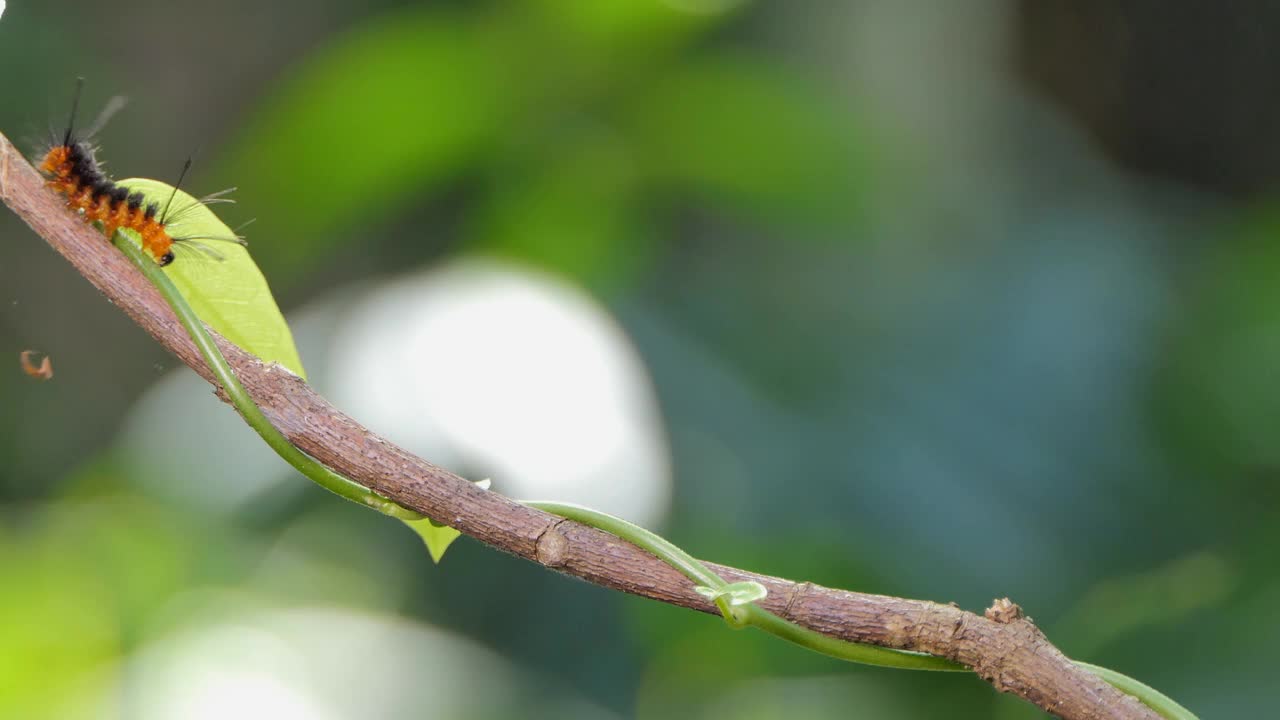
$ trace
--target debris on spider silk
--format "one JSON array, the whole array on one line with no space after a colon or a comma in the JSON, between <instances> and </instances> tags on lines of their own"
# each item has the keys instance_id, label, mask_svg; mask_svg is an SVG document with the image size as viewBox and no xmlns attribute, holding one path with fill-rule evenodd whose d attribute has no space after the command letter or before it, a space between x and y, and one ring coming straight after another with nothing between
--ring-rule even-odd
<instances>
[{"instance_id":1,"label":"debris on spider silk","mask_svg":"<svg viewBox=\"0 0 1280 720\"><path fill-rule=\"evenodd\" d=\"M25 350L20 353L20 361L22 369L28 376L43 381L47 381L53 377L53 371L50 357L46 354L38 366L32 360L32 355L40 355L35 351L29 350Z\"/></svg>"}]
</instances>

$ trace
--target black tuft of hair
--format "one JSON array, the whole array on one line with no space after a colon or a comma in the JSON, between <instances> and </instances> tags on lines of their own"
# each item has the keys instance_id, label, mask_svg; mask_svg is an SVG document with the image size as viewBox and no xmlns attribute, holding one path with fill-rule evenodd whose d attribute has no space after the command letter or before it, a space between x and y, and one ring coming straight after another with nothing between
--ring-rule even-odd
<instances>
[{"instance_id":1,"label":"black tuft of hair","mask_svg":"<svg viewBox=\"0 0 1280 720\"><path fill-rule=\"evenodd\" d=\"M93 199L100 199L105 196L111 196L117 188L110 180L105 178L99 178L90 185Z\"/></svg>"},{"instance_id":2,"label":"black tuft of hair","mask_svg":"<svg viewBox=\"0 0 1280 720\"><path fill-rule=\"evenodd\" d=\"M81 77L77 79L76 89L73 97L73 101L71 110L63 141L64 146L71 146L74 134L74 130L75 120L84 83L84 78Z\"/></svg>"},{"instance_id":3,"label":"black tuft of hair","mask_svg":"<svg viewBox=\"0 0 1280 720\"><path fill-rule=\"evenodd\" d=\"M139 192L129 193L127 200L128 206L130 210L135 211L140 209L145 201L145 196Z\"/></svg>"},{"instance_id":4,"label":"black tuft of hair","mask_svg":"<svg viewBox=\"0 0 1280 720\"><path fill-rule=\"evenodd\" d=\"M104 182L110 182L97 163L92 147L86 143L78 142L69 147L68 159L72 164L71 172L83 186L97 186Z\"/></svg>"}]
</instances>

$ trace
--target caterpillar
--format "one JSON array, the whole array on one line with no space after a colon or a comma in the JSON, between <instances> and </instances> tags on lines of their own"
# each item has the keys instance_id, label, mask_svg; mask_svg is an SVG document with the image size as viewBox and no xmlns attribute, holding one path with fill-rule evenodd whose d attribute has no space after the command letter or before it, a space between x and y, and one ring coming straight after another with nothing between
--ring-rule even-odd
<instances>
[{"instance_id":1,"label":"caterpillar","mask_svg":"<svg viewBox=\"0 0 1280 720\"><path fill-rule=\"evenodd\" d=\"M82 138L75 134L75 121L83 80L79 80L65 134L60 139L54 134L39 166L50 187L67 198L66 205L90 224L99 223L109 239L121 227L137 232L143 248L161 267L174 262L175 243L188 243L216 259L221 259L217 252L195 241L202 240L227 241L245 245L243 237L177 237L169 231L190 206L170 212L179 187L191 165L191 159L187 160L170 197L163 208L157 202L148 202L142 193L132 192L119 185L104 173L96 157L91 139L110 117L123 106L123 98L113 98ZM235 189L231 188L201 198L195 203L205 205L217 202L232 202L222 196Z\"/></svg>"}]
</instances>

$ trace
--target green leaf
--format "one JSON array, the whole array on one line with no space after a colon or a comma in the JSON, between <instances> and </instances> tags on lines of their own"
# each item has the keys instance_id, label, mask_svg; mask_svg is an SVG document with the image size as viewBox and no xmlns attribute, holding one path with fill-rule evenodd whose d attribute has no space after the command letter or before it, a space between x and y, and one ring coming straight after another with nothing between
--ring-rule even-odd
<instances>
[{"instance_id":1,"label":"green leaf","mask_svg":"<svg viewBox=\"0 0 1280 720\"><path fill-rule=\"evenodd\" d=\"M475 243L481 248L533 263L575 279L595 290L611 289L642 273L651 253L649 236L638 230L640 216L635 210L638 186L633 159L624 145L611 135L577 127L571 137L546 137L516 152L494 173L493 192L476 214L473 231Z\"/></svg>"},{"instance_id":2,"label":"green leaf","mask_svg":"<svg viewBox=\"0 0 1280 720\"><path fill-rule=\"evenodd\" d=\"M60 538L36 537L32 543L20 537L0 547L0 659L0 716L45 719L72 716L73 697L92 683L93 673L107 667L120 654L122 641L112 597L83 555L59 542Z\"/></svg>"},{"instance_id":3,"label":"green leaf","mask_svg":"<svg viewBox=\"0 0 1280 720\"><path fill-rule=\"evenodd\" d=\"M718 5L707 12L690 12L672 2L644 2L605 0L586 2L579 0L536 0L524 3L540 16L535 22L545 23L544 36L554 32L556 39L578 51L580 59L590 61L598 65L617 63L619 59L647 59L651 65L658 63L675 48L688 43L700 33L715 26L723 12L738 4L737 0L701 0L708 5Z\"/></svg>"},{"instance_id":4,"label":"green leaf","mask_svg":"<svg viewBox=\"0 0 1280 720\"><path fill-rule=\"evenodd\" d=\"M484 24L461 13L415 8L384 13L357 25L306 59L265 98L235 142L228 160L215 173L256 205L273 209L259 224L274 242L259 253L262 264L295 274L336 245L350 240L371 245L379 240L369 226L407 207L418 208L430 187L473 164L498 129L514 118L512 104L519 96L522 75L504 59L504 48Z\"/></svg>"},{"instance_id":5,"label":"green leaf","mask_svg":"<svg viewBox=\"0 0 1280 720\"><path fill-rule=\"evenodd\" d=\"M865 192L866 176L871 168L869 148L851 117L802 76L752 58L730 55L704 58L682 65L657 81L647 94L638 98L629 118L639 149L636 156L645 158L655 181L757 213L784 220L820 218L844 219L860 210L856 199Z\"/></svg>"},{"instance_id":6,"label":"green leaf","mask_svg":"<svg viewBox=\"0 0 1280 720\"><path fill-rule=\"evenodd\" d=\"M1175 625L1195 613L1211 611L1222 606L1241 583L1241 573L1227 558L1211 552L1199 551L1143 572L1104 580L1088 590L1074 608L1067 612L1054 626L1054 637L1070 638L1073 654L1082 657L1096 656L1110 644L1143 628Z\"/></svg>"},{"instance_id":7,"label":"green leaf","mask_svg":"<svg viewBox=\"0 0 1280 720\"><path fill-rule=\"evenodd\" d=\"M1181 454L1181 461L1197 463L1201 472L1223 477L1218 492L1258 492L1250 487L1251 478L1273 479L1275 474L1260 471L1280 465L1280 445L1275 440L1276 417L1280 417L1280 385L1276 381L1276 369L1280 362L1280 284L1275 281L1280 275L1280 205L1260 207L1218 231L1209 250L1196 259L1196 282L1179 293L1177 332L1161 356L1165 385L1159 417L1170 434L1169 444ZM1258 472L1240 472L1247 467Z\"/></svg>"},{"instance_id":8,"label":"green leaf","mask_svg":"<svg viewBox=\"0 0 1280 720\"><path fill-rule=\"evenodd\" d=\"M221 257L215 258L188 243L174 243L175 261L163 269L197 314L211 329L265 362L275 362L305 379L305 374L290 331L270 291L265 278L245 248L237 243L214 240L199 240L200 244ZM233 238L235 233L206 206L190 195L180 190L173 197L170 213L176 220L168 226L172 235L204 238ZM136 178L119 181L121 186L143 194L148 200L165 207L174 191L172 186L153 180ZM140 242L136 233L125 229L125 234L135 242Z\"/></svg>"},{"instance_id":9,"label":"green leaf","mask_svg":"<svg viewBox=\"0 0 1280 720\"><path fill-rule=\"evenodd\" d=\"M427 518L403 522L419 535L425 544L434 562L438 564L448 548L462 533L448 526ZM490 479L483 479L475 483L479 488L488 490L491 484Z\"/></svg>"}]
</instances>

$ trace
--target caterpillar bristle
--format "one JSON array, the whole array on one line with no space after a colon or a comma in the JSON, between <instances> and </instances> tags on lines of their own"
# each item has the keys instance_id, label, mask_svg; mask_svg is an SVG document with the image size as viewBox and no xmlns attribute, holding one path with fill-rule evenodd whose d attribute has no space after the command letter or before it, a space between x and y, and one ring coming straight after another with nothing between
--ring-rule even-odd
<instances>
[{"instance_id":1,"label":"caterpillar bristle","mask_svg":"<svg viewBox=\"0 0 1280 720\"><path fill-rule=\"evenodd\" d=\"M143 248L162 266L174 262L174 243L188 243L211 257L221 260L222 255L196 241L202 240L244 243L244 238L198 237L174 238L168 228L197 206L234 201L224 196L236 188L219 191L177 208L172 207L181 184L192 164L189 157L163 208L156 202L148 202L145 196L118 184L107 175L96 155L98 149L90 140L127 101L121 95L112 98L83 136L76 135L75 124L83 83L80 77L77 84L67 125L60 139L56 130L50 126L50 140L39 167L46 177L48 185L66 197L67 206L79 214L88 224L99 223L108 235L120 228L132 229L141 239Z\"/></svg>"},{"instance_id":2,"label":"caterpillar bristle","mask_svg":"<svg viewBox=\"0 0 1280 720\"><path fill-rule=\"evenodd\" d=\"M70 146L72 142L75 120L84 83L84 77L78 77L70 114L63 141L63 146Z\"/></svg>"}]
</instances>

